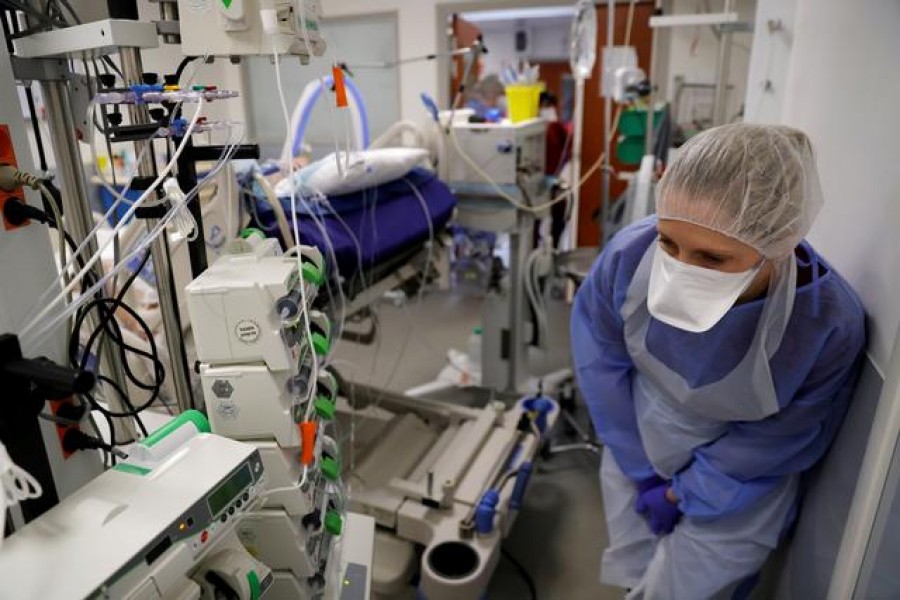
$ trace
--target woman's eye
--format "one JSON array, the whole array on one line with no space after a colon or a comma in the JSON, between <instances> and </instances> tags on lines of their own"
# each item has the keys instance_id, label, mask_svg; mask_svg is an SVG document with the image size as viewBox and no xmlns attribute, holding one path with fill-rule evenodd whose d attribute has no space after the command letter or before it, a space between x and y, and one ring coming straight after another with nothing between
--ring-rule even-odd
<instances>
[{"instance_id":1,"label":"woman's eye","mask_svg":"<svg viewBox=\"0 0 900 600\"><path fill-rule=\"evenodd\" d=\"M725 262L725 258L714 254L702 253L701 257L704 262L711 265L719 266Z\"/></svg>"}]
</instances>

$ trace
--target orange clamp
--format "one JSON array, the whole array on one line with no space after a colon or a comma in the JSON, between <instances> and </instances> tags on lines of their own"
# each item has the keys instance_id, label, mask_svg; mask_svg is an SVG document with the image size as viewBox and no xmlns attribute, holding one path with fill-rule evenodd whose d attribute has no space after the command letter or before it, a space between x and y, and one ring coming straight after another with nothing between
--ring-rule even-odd
<instances>
[{"instance_id":1,"label":"orange clamp","mask_svg":"<svg viewBox=\"0 0 900 600\"><path fill-rule=\"evenodd\" d=\"M332 70L336 97L336 106L339 108L343 108L348 106L347 96L343 70L339 66L335 65Z\"/></svg>"},{"instance_id":2,"label":"orange clamp","mask_svg":"<svg viewBox=\"0 0 900 600\"><path fill-rule=\"evenodd\" d=\"M314 461L314 453L317 429L317 423L308 421L300 423L301 443L301 463L306 466L310 466Z\"/></svg>"}]
</instances>

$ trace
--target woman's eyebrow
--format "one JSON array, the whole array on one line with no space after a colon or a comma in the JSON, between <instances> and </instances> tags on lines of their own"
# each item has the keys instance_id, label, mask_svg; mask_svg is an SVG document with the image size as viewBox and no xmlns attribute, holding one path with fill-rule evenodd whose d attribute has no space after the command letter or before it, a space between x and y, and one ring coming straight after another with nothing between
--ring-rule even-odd
<instances>
[{"instance_id":1,"label":"woman's eyebrow","mask_svg":"<svg viewBox=\"0 0 900 600\"><path fill-rule=\"evenodd\" d=\"M725 259L732 258L733 256L730 252L718 250L710 249L705 249L701 248L694 251L699 254Z\"/></svg>"}]
</instances>

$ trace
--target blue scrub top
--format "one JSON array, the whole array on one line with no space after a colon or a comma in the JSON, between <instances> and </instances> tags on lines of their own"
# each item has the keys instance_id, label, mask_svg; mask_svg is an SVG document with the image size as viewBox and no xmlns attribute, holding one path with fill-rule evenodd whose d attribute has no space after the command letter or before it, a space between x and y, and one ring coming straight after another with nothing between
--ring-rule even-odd
<instances>
[{"instance_id":1,"label":"blue scrub top","mask_svg":"<svg viewBox=\"0 0 900 600\"><path fill-rule=\"evenodd\" d=\"M674 477L672 485L685 515L697 517L714 517L738 512L781 484L786 477L806 471L822 457L837 432L851 398L865 344L864 310L852 287L804 240L795 252L802 284L798 286L791 316L781 344L769 363L781 411L761 421L730 423L724 436L694 449L692 462ZM597 433L627 476L636 481L654 475L638 430L631 389L635 368L624 342L624 322L620 314L630 282L644 253L657 237L655 216L626 227L607 245L576 295L572 319L572 350L578 380ZM719 380L737 365L751 343L765 299L760 299L735 306L708 332L690 333L651 319L645 344L651 353L695 388Z\"/></svg>"}]
</instances>

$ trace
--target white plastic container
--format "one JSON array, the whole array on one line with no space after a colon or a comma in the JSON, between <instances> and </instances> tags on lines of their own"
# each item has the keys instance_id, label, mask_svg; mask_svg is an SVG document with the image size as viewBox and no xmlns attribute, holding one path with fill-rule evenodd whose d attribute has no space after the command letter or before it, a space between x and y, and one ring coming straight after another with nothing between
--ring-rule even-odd
<instances>
[{"instance_id":1,"label":"white plastic container","mask_svg":"<svg viewBox=\"0 0 900 600\"><path fill-rule=\"evenodd\" d=\"M473 328L468 341L468 362L472 385L480 385L482 372L482 328L480 326Z\"/></svg>"}]
</instances>

